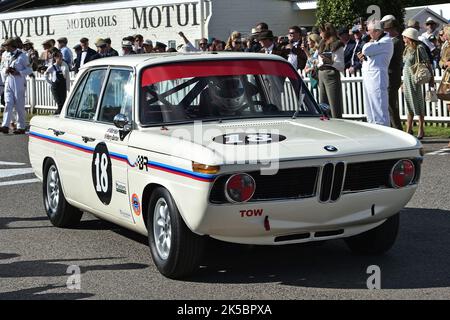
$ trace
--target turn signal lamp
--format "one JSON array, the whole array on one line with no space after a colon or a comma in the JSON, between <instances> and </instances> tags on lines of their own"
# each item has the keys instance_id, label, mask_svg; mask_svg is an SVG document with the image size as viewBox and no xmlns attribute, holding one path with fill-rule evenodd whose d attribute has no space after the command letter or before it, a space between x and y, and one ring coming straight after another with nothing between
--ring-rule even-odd
<instances>
[{"instance_id":1,"label":"turn signal lamp","mask_svg":"<svg viewBox=\"0 0 450 320\"><path fill-rule=\"evenodd\" d=\"M202 164L194 162L192 164L193 171L198 173L207 174L216 174L219 172L220 168L220 166L214 166Z\"/></svg>"}]
</instances>

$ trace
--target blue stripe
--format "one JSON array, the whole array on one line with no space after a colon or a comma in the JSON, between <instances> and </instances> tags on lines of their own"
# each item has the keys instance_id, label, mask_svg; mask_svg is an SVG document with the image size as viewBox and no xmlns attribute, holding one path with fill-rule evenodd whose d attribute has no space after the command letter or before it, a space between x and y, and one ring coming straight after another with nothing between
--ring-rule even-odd
<instances>
[{"instance_id":1,"label":"blue stripe","mask_svg":"<svg viewBox=\"0 0 450 320\"><path fill-rule=\"evenodd\" d=\"M48 136L33 132L28 133L32 136L35 136L43 138L49 140L61 143L66 145L75 147L88 151L93 152L94 150L94 148L89 147L82 145L74 143L64 140L61 139Z\"/></svg>"},{"instance_id":2,"label":"blue stripe","mask_svg":"<svg viewBox=\"0 0 450 320\"><path fill-rule=\"evenodd\" d=\"M154 166L163 168L168 169L172 171L181 173L200 178L205 179L213 179L217 176L216 175L206 174L192 172L187 170L175 167L160 163L156 162L149 162L149 165L153 165Z\"/></svg>"},{"instance_id":3,"label":"blue stripe","mask_svg":"<svg viewBox=\"0 0 450 320\"><path fill-rule=\"evenodd\" d=\"M170 170L176 172L185 174L194 177L211 180L215 179L218 175L214 175L198 173L175 167L161 163L155 162L149 162L148 165L150 165ZM61 143L66 145L71 146L82 149L88 151L93 152L95 149L60 139L29 131L29 136L35 136L43 138L49 140ZM128 161L130 166L134 166L129 160L127 156L122 154L114 153L110 153L110 157L111 156Z\"/></svg>"}]
</instances>

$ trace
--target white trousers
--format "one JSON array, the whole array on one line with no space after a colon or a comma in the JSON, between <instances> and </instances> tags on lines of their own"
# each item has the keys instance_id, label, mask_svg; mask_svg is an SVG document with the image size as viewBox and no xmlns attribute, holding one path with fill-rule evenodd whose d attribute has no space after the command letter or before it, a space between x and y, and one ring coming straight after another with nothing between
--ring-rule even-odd
<instances>
[{"instance_id":1,"label":"white trousers","mask_svg":"<svg viewBox=\"0 0 450 320\"><path fill-rule=\"evenodd\" d=\"M381 77L379 72L375 71L369 71L365 70L367 71L363 71L363 83L364 105L368 123L372 123L386 126L390 126L389 103L388 81L382 81Z\"/></svg>"},{"instance_id":2,"label":"white trousers","mask_svg":"<svg viewBox=\"0 0 450 320\"><path fill-rule=\"evenodd\" d=\"M9 127L11 122L14 118L14 107L17 113L17 129L25 129L26 127L25 97L25 88L17 90L13 90L10 86L6 86L4 94L5 94L5 108L4 112L3 117L2 127Z\"/></svg>"}]
</instances>

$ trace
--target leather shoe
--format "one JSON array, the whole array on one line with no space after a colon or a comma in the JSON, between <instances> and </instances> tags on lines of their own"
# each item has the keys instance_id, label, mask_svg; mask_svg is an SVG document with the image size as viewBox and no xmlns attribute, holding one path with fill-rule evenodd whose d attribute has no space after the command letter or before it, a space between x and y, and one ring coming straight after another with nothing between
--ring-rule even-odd
<instances>
[{"instance_id":1,"label":"leather shoe","mask_svg":"<svg viewBox=\"0 0 450 320\"><path fill-rule=\"evenodd\" d=\"M25 129L17 129L12 132L17 135L20 134L25 134Z\"/></svg>"},{"instance_id":2,"label":"leather shoe","mask_svg":"<svg viewBox=\"0 0 450 320\"><path fill-rule=\"evenodd\" d=\"M3 134L8 134L9 132L9 128L7 127L0 127L0 132L5 133Z\"/></svg>"}]
</instances>

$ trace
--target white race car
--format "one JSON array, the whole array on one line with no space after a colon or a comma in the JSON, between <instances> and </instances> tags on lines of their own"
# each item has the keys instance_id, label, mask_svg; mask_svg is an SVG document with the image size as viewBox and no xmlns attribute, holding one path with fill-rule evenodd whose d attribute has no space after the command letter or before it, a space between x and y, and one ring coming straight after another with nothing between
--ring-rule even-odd
<instances>
[{"instance_id":1,"label":"white race car","mask_svg":"<svg viewBox=\"0 0 450 320\"><path fill-rule=\"evenodd\" d=\"M89 63L81 70L60 116L37 116L32 119L29 135L29 155L35 173L43 182L43 197L47 214L54 226L71 227L79 223L83 211L148 236L152 257L159 271L169 278L181 278L193 272L199 265L207 237L240 244L279 245L344 238L352 251L365 254L378 254L387 251L394 243L399 227L399 212L413 196L419 181L422 158L421 143L410 135L394 129L362 122L329 119L325 107L317 105L301 78L288 62L276 56L244 53L145 55L100 59Z\"/></svg>"}]
</instances>

